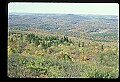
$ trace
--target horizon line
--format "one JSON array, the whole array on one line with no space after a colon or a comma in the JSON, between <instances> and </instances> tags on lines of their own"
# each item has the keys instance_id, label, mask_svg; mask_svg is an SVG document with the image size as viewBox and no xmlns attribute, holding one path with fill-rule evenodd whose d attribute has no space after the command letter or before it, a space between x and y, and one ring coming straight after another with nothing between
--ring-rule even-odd
<instances>
[{"instance_id":1,"label":"horizon line","mask_svg":"<svg viewBox=\"0 0 120 82\"><path fill-rule=\"evenodd\" d=\"M26 14L24 13L29 14L68 14L81 15L81 14L84 15L108 15L119 16L115 14L105 14L93 13L44 13L32 12L8 12L8 15L12 13L15 13L24 14L22 13Z\"/></svg>"}]
</instances>

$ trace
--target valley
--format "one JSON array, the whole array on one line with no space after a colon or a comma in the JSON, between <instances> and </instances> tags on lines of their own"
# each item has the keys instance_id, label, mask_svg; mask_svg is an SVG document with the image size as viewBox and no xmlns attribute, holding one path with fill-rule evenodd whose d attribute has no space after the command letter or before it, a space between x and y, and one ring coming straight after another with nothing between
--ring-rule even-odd
<instances>
[{"instance_id":1,"label":"valley","mask_svg":"<svg viewBox=\"0 0 120 82\"><path fill-rule=\"evenodd\" d=\"M23 13L10 13L8 16L8 76L14 78L12 77L23 78L74 78L72 77L79 78L118 78L119 74L119 44L119 36L118 17L114 15L104 15L70 14L43 14Z\"/></svg>"}]
</instances>

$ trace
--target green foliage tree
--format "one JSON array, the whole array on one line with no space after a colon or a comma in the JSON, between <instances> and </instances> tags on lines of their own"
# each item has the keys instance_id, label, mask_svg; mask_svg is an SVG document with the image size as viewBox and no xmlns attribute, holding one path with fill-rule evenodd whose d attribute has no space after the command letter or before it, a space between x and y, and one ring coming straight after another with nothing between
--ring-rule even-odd
<instances>
[{"instance_id":1,"label":"green foliage tree","mask_svg":"<svg viewBox=\"0 0 120 82\"><path fill-rule=\"evenodd\" d=\"M11 36L10 41L11 42L13 42L13 38Z\"/></svg>"}]
</instances>

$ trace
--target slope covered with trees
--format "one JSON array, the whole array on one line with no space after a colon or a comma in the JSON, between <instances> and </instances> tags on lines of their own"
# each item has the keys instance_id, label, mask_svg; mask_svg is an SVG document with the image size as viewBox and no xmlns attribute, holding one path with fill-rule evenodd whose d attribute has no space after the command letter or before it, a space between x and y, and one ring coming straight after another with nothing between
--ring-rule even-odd
<instances>
[{"instance_id":1,"label":"slope covered with trees","mask_svg":"<svg viewBox=\"0 0 120 82\"><path fill-rule=\"evenodd\" d=\"M119 55L118 50L119 52L118 42L119 42L118 38L117 17L115 16L95 16L79 15L67 14L69 15L60 14L56 15L52 14L11 14L13 15L9 15L8 24L8 76L12 78L12 77L19 78L68 78L72 77L83 78L118 78L119 74Z\"/></svg>"}]
</instances>

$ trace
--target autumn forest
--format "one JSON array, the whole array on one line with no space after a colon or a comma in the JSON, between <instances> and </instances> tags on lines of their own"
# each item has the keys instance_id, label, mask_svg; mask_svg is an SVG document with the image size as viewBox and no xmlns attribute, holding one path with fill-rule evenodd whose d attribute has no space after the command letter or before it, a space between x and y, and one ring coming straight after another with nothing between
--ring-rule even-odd
<instances>
[{"instance_id":1,"label":"autumn forest","mask_svg":"<svg viewBox=\"0 0 120 82\"><path fill-rule=\"evenodd\" d=\"M13 78L118 78L119 74L119 47L118 42L119 44L118 36L119 32L117 31L119 30L118 25L118 17L113 15L95 15L73 14L44 14L22 13L10 13L8 16L8 48L7 71L8 77Z\"/></svg>"}]
</instances>

